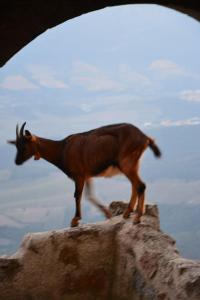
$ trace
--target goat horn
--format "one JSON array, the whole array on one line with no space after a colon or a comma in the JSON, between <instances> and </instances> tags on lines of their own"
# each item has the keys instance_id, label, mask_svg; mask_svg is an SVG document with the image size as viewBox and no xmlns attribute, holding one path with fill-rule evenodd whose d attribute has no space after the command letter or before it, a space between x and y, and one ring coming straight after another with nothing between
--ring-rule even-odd
<instances>
[{"instance_id":1,"label":"goat horn","mask_svg":"<svg viewBox=\"0 0 200 300\"><path fill-rule=\"evenodd\" d=\"M23 137L23 134L24 128L26 124L26 122L24 122L20 130L20 137Z\"/></svg>"},{"instance_id":2,"label":"goat horn","mask_svg":"<svg viewBox=\"0 0 200 300\"><path fill-rule=\"evenodd\" d=\"M19 137L19 127L17 123L16 128L16 139L20 138Z\"/></svg>"}]
</instances>

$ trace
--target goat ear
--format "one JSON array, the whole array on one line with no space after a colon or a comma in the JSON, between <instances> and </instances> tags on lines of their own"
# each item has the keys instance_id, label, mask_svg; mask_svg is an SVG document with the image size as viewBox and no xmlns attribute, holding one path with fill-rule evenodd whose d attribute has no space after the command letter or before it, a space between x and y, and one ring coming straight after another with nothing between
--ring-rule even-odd
<instances>
[{"instance_id":1,"label":"goat ear","mask_svg":"<svg viewBox=\"0 0 200 300\"><path fill-rule=\"evenodd\" d=\"M16 140L8 140L7 143L14 145L16 145Z\"/></svg>"},{"instance_id":2,"label":"goat ear","mask_svg":"<svg viewBox=\"0 0 200 300\"><path fill-rule=\"evenodd\" d=\"M25 130L25 138L29 140L33 139L32 138L32 134L27 130Z\"/></svg>"}]
</instances>

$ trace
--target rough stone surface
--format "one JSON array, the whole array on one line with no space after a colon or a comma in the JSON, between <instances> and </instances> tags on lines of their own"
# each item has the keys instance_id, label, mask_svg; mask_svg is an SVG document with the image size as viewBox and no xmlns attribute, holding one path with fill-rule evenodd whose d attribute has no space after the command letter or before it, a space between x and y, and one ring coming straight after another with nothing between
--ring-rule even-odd
<instances>
[{"instance_id":1,"label":"rough stone surface","mask_svg":"<svg viewBox=\"0 0 200 300\"><path fill-rule=\"evenodd\" d=\"M77 228L70 228L62 230L30 234L26 235L19 250L14 255L0 258L0 300L7 300L41 300L54 300L61 299L78 300L82 299L87 300L177 300L200 300L200 262L185 259L180 256L173 239L160 230L157 205L147 205L146 213L142 218L142 223L133 226L132 217L127 220L123 220L121 215L112 218L111 220L94 224L83 225ZM120 208L127 205L116 202L112 205L114 214L119 213Z\"/></svg>"},{"instance_id":2,"label":"rough stone surface","mask_svg":"<svg viewBox=\"0 0 200 300\"><path fill-rule=\"evenodd\" d=\"M175 0L167 1L163 0L151 1L117 0L70 0L41 0L16 0L18 1L1 0L0 9L0 39L1 43L0 52L0 66L3 66L13 55L39 35L49 29L70 19L92 11L111 6L130 4L156 4L168 7L189 15L198 20L200 20L200 2L196 0Z\"/></svg>"}]
</instances>

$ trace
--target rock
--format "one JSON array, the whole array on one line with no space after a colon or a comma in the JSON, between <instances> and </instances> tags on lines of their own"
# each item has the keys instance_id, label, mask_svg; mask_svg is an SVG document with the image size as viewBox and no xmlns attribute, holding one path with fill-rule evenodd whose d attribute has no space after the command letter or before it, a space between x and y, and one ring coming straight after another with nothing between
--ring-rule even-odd
<instances>
[{"instance_id":1,"label":"rock","mask_svg":"<svg viewBox=\"0 0 200 300\"><path fill-rule=\"evenodd\" d=\"M14 277L16 273L20 270L21 267L19 262L18 259L7 258L1 257L0 260L0 280L2 280L2 281L8 278L10 279L10 278Z\"/></svg>"},{"instance_id":2,"label":"rock","mask_svg":"<svg viewBox=\"0 0 200 300\"><path fill-rule=\"evenodd\" d=\"M158 229L160 228L160 224L159 219L158 209L157 205L152 205L146 204L145 213L145 217L147 218L143 219L144 222L144 219L147 225L155 227ZM115 216L122 215L128 206L128 203L121 201L114 201L109 205L109 209L112 214L112 216ZM130 215L132 216L135 214L133 213Z\"/></svg>"},{"instance_id":3,"label":"rock","mask_svg":"<svg viewBox=\"0 0 200 300\"><path fill-rule=\"evenodd\" d=\"M109 209L112 214L112 216L117 216L123 214L123 213L126 209L128 207L128 203L121 201L114 201L109 205Z\"/></svg>"},{"instance_id":4,"label":"rock","mask_svg":"<svg viewBox=\"0 0 200 300\"><path fill-rule=\"evenodd\" d=\"M21 300L25 299L38 300L55 300L59 299L76 300L82 299L87 300L113 300L126 300L130 299L143 300L196 300L200 299L200 262L189 260L181 257L172 238L160 230L158 210L156 205L148 205L140 224L133 225L132 216L125 221L120 214L107 221L94 224L83 225L77 228L69 228L61 230L30 234L26 235L19 250L13 256L0 258L0 300ZM122 213L125 206L124 202L116 203L111 204L114 214Z\"/></svg>"}]
</instances>

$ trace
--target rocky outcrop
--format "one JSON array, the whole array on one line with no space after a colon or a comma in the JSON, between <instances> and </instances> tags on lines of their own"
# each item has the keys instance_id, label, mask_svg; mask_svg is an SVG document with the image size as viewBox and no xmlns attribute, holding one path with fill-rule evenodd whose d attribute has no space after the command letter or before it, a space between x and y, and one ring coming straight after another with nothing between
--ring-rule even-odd
<instances>
[{"instance_id":1,"label":"rocky outcrop","mask_svg":"<svg viewBox=\"0 0 200 300\"><path fill-rule=\"evenodd\" d=\"M146 213L140 224L134 226L131 219L123 220L121 215L113 217L111 220L99 223L83 225L77 228L70 228L62 230L40 233L28 234L24 239L18 252L11 257L0 257L0 300L21 300L25 299L29 300L62 299L77 300L81 299L88 300L113 300L155 300L189 300L200 300L200 262L185 259L180 256L173 239L165 233L160 230L157 205L148 205ZM126 204L116 202L111 204L111 209L114 215L122 212Z\"/></svg>"},{"instance_id":2,"label":"rocky outcrop","mask_svg":"<svg viewBox=\"0 0 200 300\"><path fill-rule=\"evenodd\" d=\"M178 0L164 1L166 0L148 1L122 0L102 0L88 1L78 0L74 1L58 0L42 0L44 1L32 0L27 1L25 0L16 1L2 0L0 7L0 39L1 43L0 54L0 66L3 66L13 55L39 35L49 29L70 19L92 11L111 6L130 4L157 4L171 8L189 15L198 20L200 20L200 2L196 0Z\"/></svg>"}]
</instances>

